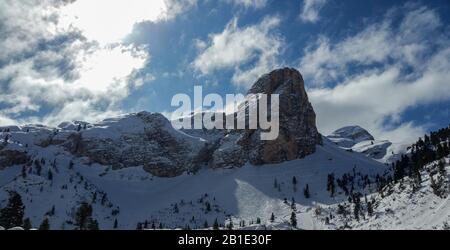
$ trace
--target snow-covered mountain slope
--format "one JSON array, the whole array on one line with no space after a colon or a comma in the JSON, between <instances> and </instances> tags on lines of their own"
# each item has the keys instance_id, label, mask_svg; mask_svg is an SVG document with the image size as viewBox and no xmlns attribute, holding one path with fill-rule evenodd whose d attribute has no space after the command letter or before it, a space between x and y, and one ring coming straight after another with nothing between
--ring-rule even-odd
<instances>
[{"instance_id":1,"label":"snow-covered mountain slope","mask_svg":"<svg viewBox=\"0 0 450 250\"><path fill-rule=\"evenodd\" d=\"M438 170L438 161L427 164L421 172L421 179L419 185L416 180L406 177L396 184L390 184L381 189L382 191L375 192L367 195L361 201L361 205L359 221L355 219L354 212L355 204L348 201L344 203L331 205L322 207L323 213L315 218L324 220L330 214L335 214L334 218L330 220L329 227L334 228L369 229L398 230L450 229L450 174L449 158L445 158L445 177ZM367 203L370 202L373 210L372 215L367 214ZM347 215L345 217L342 211L346 211ZM436 185L441 179L442 183Z\"/></svg>"},{"instance_id":2,"label":"snow-covered mountain slope","mask_svg":"<svg viewBox=\"0 0 450 250\"><path fill-rule=\"evenodd\" d=\"M350 148L356 144L360 142L366 141L370 141L374 140L374 138L368 131L364 129L359 126L348 126L339 129L335 131L330 135L327 137L341 147Z\"/></svg>"},{"instance_id":3,"label":"snow-covered mountain slope","mask_svg":"<svg viewBox=\"0 0 450 250\"><path fill-rule=\"evenodd\" d=\"M135 230L137 223L147 221L147 226L163 224L164 228L203 228L206 220L210 228L216 218L224 226L231 217L236 228L241 220L245 220L246 226L260 218L261 224L251 226L260 227L287 228L292 210L290 201L294 198L299 221L299 228L313 229L325 227L312 217L315 204L322 205L333 204L345 199L344 195L331 198L326 190L327 175L333 173L338 176L354 171L366 174L372 177L385 171L386 167L360 154L344 151L325 139L323 146L318 146L316 153L305 158L274 165L258 166L246 165L242 168L230 169L204 169L193 175L185 174L172 178L155 177L143 170L143 166L113 170L113 166L105 166L90 162L85 158L75 158L57 145L51 145L36 152L32 164L24 167L20 165L9 167L0 172L0 196L1 206L5 205L8 189L20 193L26 207L25 216L30 218L33 226L37 227L44 217L48 217L52 229L72 229L75 210L82 200L93 205L93 217L98 220L101 229L111 229L117 218L119 228ZM308 200L304 197L303 190L308 183L311 196ZM272 212L275 216L275 221L269 221ZM297 181L295 186L292 182L294 175ZM54 205L55 213L49 213Z\"/></svg>"},{"instance_id":4,"label":"snow-covered mountain slope","mask_svg":"<svg viewBox=\"0 0 450 250\"><path fill-rule=\"evenodd\" d=\"M400 155L406 152L407 145L402 144L398 143L393 143L387 140L376 140L368 131L363 128L359 126L349 126L338 129L326 137L337 145L345 149L361 153L380 162L385 163L392 163L399 159Z\"/></svg>"}]
</instances>

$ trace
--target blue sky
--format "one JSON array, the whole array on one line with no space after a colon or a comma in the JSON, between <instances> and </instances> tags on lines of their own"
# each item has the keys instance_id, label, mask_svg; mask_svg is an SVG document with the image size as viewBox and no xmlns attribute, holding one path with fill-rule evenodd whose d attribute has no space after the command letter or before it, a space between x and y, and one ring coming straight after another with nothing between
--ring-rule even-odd
<instances>
[{"instance_id":1,"label":"blue sky","mask_svg":"<svg viewBox=\"0 0 450 250\"><path fill-rule=\"evenodd\" d=\"M83 120L94 121L122 113L146 110L168 114L176 108L169 105L174 94L181 93L192 94L194 85L202 85L205 93L244 93L263 74L280 67L295 67L303 74L309 96L316 112L319 130L325 134L345 125L362 125L379 138L401 142L413 140L427 131L449 125L450 118L450 19L450 2L445 0L417 1L348 0L344 1L322 0L136 0L132 1L78 0L73 3L61 0L1 0L0 8L0 125L31 123L42 123L54 125L66 120Z\"/></svg>"}]
</instances>

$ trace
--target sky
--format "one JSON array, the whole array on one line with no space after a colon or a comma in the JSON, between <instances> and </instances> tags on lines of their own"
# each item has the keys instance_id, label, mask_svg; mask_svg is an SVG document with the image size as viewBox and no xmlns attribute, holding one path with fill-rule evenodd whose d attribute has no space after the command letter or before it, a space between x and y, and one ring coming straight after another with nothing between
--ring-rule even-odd
<instances>
[{"instance_id":1,"label":"sky","mask_svg":"<svg viewBox=\"0 0 450 250\"><path fill-rule=\"evenodd\" d=\"M330 0L94 0L0 0L0 125L35 123L57 125L63 121L80 120L91 122L125 113L142 111L159 112L168 115L178 107L171 107L171 98L178 93L193 94L194 85L202 85L204 94L213 93L224 94L245 93L260 76L280 67L292 67L298 69L304 78L307 91L316 113L319 131L326 135L345 125L361 125L377 138L400 142L412 142L425 133L449 125L450 121L450 14L450 2L446 0L421 1L357 0L336 1Z\"/></svg>"}]
</instances>

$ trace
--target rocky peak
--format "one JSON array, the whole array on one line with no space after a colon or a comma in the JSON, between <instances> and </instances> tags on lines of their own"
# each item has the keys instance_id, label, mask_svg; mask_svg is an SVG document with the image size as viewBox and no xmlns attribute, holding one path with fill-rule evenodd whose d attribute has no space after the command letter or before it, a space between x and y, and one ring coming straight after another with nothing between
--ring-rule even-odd
<instances>
[{"instance_id":1,"label":"rocky peak","mask_svg":"<svg viewBox=\"0 0 450 250\"><path fill-rule=\"evenodd\" d=\"M237 165L241 165L248 161L253 164L260 165L280 162L302 158L315 152L315 146L321 143L321 137L316 128L316 116L305 90L303 78L297 70L289 68L284 68L272 72L261 77L251 88L248 93L250 95L261 94L280 94L280 100L279 115L280 127L278 139L267 141L260 140L260 135L262 131L260 129L240 131L233 133L223 139L220 147L214 154L214 167L220 167L228 164ZM242 104L240 108L246 108ZM230 158L227 162L226 158ZM270 109L270 103L268 103Z\"/></svg>"}]
</instances>

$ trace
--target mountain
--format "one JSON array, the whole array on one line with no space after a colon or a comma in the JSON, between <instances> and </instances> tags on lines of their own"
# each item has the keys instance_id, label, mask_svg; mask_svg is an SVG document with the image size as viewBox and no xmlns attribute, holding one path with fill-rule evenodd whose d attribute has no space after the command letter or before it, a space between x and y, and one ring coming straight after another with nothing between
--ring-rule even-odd
<instances>
[{"instance_id":1,"label":"mountain","mask_svg":"<svg viewBox=\"0 0 450 250\"><path fill-rule=\"evenodd\" d=\"M393 143L388 140L377 140L365 129L359 126L346 126L335 131L326 137L337 145L342 148L351 151L361 153L371 158L383 163L389 164L393 163L398 160L401 154L406 152L407 146L403 144L397 143Z\"/></svg>"},{"instance_id":2,"label":"mountain","mask_svg":"<svg viewBox=\"0 0 450 250\"><path fill-rule=\"evenodd\" d=\"M391 216L387 209L401 203L405 213L410 205L406 199L408 193L402 191L402 182L392 177L409 178L410 166L405 159L397 164L394 173L390 167L365 155L336 144L337 140L353 140L352 148L373 138L360 128L346 129L329 138L320 135L315 125L315 114L305 91L303 79L298 71L287 68L274 71L260 78L248 92L247 98L261 94L280 93L280 135L273 141L260 141L261 130L175 130L162 114L143 112L124 115L92 124L84 122L65 122L56 127L35 125L0 127L0 225L12 225L8 218L18 218L21 203L25 206L23 219L28 218L32 227L36 228L47 218L51 229L99 228L104 229L211 228L216 219L220 228L231 227L245 229L292 229L290 218L294 212L300 229L388 228ZM440 181L435 181L423 182L424 193L415 192L417 202L425 202L420 206L425 209L429 201L438 201L433 192ZM358 205L357 201L366 195L376 215L361 219L359 214L368 214L368 202ZM80 225L79 214L88 211L92 211L88 225ZM442 220L427 222L426 227L441 227ZM441 180L446 175L441 170L439 175L432 175L435 180ZM238 112L248 112L248 106L240 105ZM431 165L437 159L428 157L426 163ZM352 216L352 211L357 211L358 217ZM4 215L16 212L16 217ZM421 173L426 177L425 168Z\"/></svg>"},{"instance_id":3,"label":"mountain","mask_svg":"<svg viewBox=\"0 0 450 250\"><path fill-rule=\"evenodd\" d=\"M335 131L330 135L327 137L341 147L350 148L359 143L360 142L367 141L371 141L375 140L373 136L366 130L359 126L346 126Z\"/></svg>"}]
</instances>

